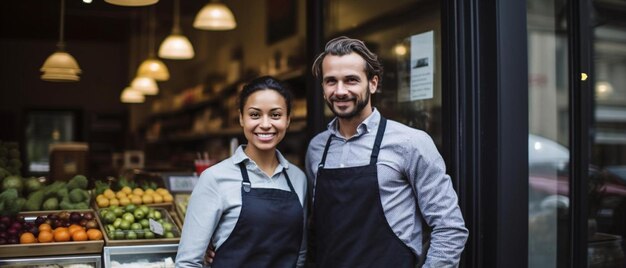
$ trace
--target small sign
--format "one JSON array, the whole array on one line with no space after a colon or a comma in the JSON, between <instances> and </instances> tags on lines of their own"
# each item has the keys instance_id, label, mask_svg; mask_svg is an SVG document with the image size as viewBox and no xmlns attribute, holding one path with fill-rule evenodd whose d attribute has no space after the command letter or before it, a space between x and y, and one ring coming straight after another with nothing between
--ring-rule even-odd
<instances>
[{"instance_id":1,"label":"small sign","mask_svg":"<svg viewBox=\"0 0 626 268\"><path fill-rule=\"evenodd\" d=\"M164 233L164 229L162 225L158 222L152 219L149 219L149 225L150 231L159 235L163 235Z\"/></svg>"},{"instance_id":2,"label":"small sign","mask_svg":"<svg viewBox=\"0 0 626 268\"><path fill-rule=\"evenodd\" d=\"M191 192L195 186L199 178L196 176L171 176L167 179L169 179L169 187L171 192Z\"/></svg>"},{"instance_id":3,"label":"small sign","mask_svg":"<svg viewBox=\"0 0 626 268\"><path fill-rule=\"evenodd\" d=\"M410 90L408 98L409 101L428 99L433 98L434 84L434 35L434 31L429 31L417 35L411 36L410 41L411 45L410 54Z\"/></svg>"}]
</instances>

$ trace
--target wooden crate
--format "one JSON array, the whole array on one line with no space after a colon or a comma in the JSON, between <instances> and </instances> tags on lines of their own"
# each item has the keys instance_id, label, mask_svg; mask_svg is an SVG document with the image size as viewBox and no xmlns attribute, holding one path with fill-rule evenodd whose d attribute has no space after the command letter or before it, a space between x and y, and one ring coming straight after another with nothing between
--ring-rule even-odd
<instances>
[{"instance_id":1,"label":"wooden crate","mask_svg":"<svg viewBox=\"0 0 626 268\"><path fill-rule=\"evenodd\" d=\"M105 241L103 240L92 240L88 241L80 241L58 242L46 243L20 244L0 245L0 258L25 257L39 256L62 255L82 254L93 253L101 254L102 252ZM54 211L45 211L23 212L18 214L24 216L27 222L32 222L38 216L46 216L50 214L59 212L62 210L58 210ZM90 209L86 210L67 210L70 212L82 212L80 213L90 212L97 216L95 211ZM100 230L105 233L100 222L98 221Z\"/></svg>"},{"instance_id":2,"label":"wooden crate","mask_svg":"<svg viewBox=\"0 0 626 268\"><path fill-rule=\"evenodd\" d=\"M96 218L100 226L102 226L103 230L105 244L108 246L124 246L141 245L164 244L178 244L180 240L180 233L180 229L175 221L170 215L168 211L164 208L159 208L162 214L168 222L173 223L173 224L177 231L176 233L179 237L173 238L162 238L148 239L122 240L118 240L110 238L100 218L99 211Z\"/></svg>"}]
</instances>

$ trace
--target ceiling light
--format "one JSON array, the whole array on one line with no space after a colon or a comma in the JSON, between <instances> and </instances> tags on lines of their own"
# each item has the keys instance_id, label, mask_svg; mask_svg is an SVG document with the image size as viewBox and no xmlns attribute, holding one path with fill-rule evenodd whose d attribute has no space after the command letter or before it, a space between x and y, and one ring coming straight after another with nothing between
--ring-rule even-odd
<instances>
[{"instance_id":1,"label":"ceiling light","mask_svg":"<svg viewBox=\"0 0 626 268\"><path fill-rule=\"evenodd\" d=\"M41 79L46 81L59 82L71 82L80 80L79 74L82 72L76 60L68 53L64 51L64 24L65 0L61 0L59 41L57 45L57 51L47 58L40 70L43 72Z\"/></svg>"},{"instance_id":2,"label":"ceiling light","mask_svg":"<svg viewBox=\"0 0 626 268\"><path fill-rule=\"evenodd\" d=\"M172 32L162 43L158 53L159 57L167 59L175 59L179 60L186 59L190 59L194 57L194 51L193 47L188 38L182 35L179 24L179 0L174 0L174 21L173 25Z\"/></svg>"},{"instance_id":3,"label":"ceiling light","mask_svg":"<svg viewBox=\"0 0 626 268\"><path fill-rule=\"evenodd\" d=\"M158 86L154 79L149 77L135 77L131 83L131 87L135 90L139 91L140 92L144 95L154 95L158 94L159 90Z\"/></svg>"},{"instance_id":4,"label":"ceiling light","mask_svg":"<svg viewBox=\"0 0 626 268\"><path fill-rule=\"evenodd\" d=\"M199 11L194 20L193 27L198 29L205 30L233 30L236 26L236 22L233 14L229 8L225 5L214 0L212 2L207 4Z\"/></svg>"},{"instance_id":5,"label":"ceiling light","mask_svg":"<svg viewBox=\"0 0 626 268\"><path fill-rule=\"evenodd\" d=\"M148 57L148 59L144 60L140 65L137 72L137 76L143 76L152 78L158 81L165 81L169 79L169 72L167 66L160 60L153 57Z\"/></svg>"},{"instance_id":6,"label":"ceiling light","mask_svg":"<svg viewBox=\"0 0 626 268\"><path fill-rule=\"evenodd\" d=\"M106 0L104 1L110 4L122 6L144 6L156 4L159 0Z\"/></svg>"},{"instance_id":7,"label":"ceiling light","mask_svg":"<svg viewBox=\"0 0 626 268\"><path fill-rule=\"evenodd\" d=\"M149 30L148 39L149 47L148 58L141 63L137 71L137 77L149 77L154 79L158 81L164 81L169 80L170 75L167 67L161 60L157 59L154 55L154 30L155 26L154 13L154 6L150 10Z\"/></svg>"},{"instance_id":8,"label":"ceiling light","mask_svg":"<svg viewBox=\"0 0 626 268\"><path fill-rule=\"evenodd\" d=\"M145 99L144 95L140 92L130 87L126 87L122 92L120 98L121 102L126 103L142 103L146 100Z\"/></svg>"}]
</instances>

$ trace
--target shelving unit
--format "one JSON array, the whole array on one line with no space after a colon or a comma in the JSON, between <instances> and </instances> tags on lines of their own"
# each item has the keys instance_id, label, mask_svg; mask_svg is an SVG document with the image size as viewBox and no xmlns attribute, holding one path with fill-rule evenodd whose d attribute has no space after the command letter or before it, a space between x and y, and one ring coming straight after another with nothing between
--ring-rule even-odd
<instances>
[{"instance_id":1,"label":"shelving unit","mask_svg":"<svg viewBox=\"0 0 626 268\"><path fill-rule=\"evenodd\" d=\"M168 110L159 110L149 115L145 123L145 144L146 168L161 171L186 171L193 170L193 160L198 152L208 152L211 157L220 160L229 156L229 144L234 137L240 143L244 142L245 138L238 121L239 114L236 103L237 94L246 81L238 81L215 91L209 87L204 87L201 92L195 92L189 96L180 107ZM288 159L298 165L303 162L305 148L302 141L305 137L304 133L306 129L306 109L304 68L297 68L274 76L287 84L291 89L294 99L291 122L287 136L279 148Z\"/></svg>"}]
</instances>

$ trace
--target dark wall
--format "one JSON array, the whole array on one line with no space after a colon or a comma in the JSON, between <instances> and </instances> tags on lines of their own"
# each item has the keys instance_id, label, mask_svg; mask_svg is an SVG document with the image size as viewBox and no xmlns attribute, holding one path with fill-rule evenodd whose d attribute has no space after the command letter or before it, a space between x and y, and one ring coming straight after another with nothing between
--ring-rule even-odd
<instances>
[{"instance_id":1,"label":"dark wall","mask_svg":"<svg viewBox=\"0 0 626 268\"><path fill-rule=\"evenodd\" d=\"M126 44L109 42L68 42L66 46L67 51L75 57L83 71L79 82L48 82L40 79L40 69L45 59L55 51L56 45L54 41L31 40L16 40L0 39L0 139L9 140L22 140L23 114L30 109L69 109L76 110L82 113L84 118L89 118L90 114L105 113L126 113L127 107L119 101L120 93L129 81L128 60L128 49Z\"/></svg>"}]
</instances>

